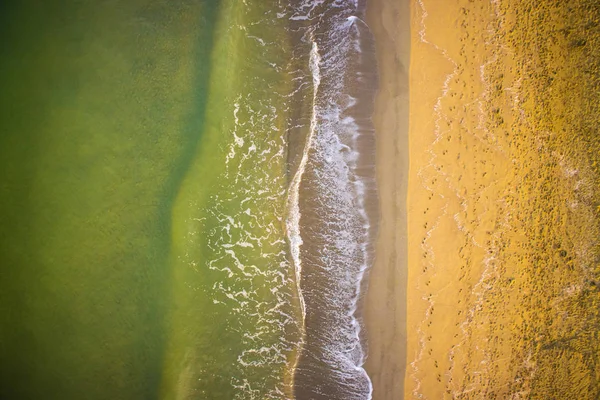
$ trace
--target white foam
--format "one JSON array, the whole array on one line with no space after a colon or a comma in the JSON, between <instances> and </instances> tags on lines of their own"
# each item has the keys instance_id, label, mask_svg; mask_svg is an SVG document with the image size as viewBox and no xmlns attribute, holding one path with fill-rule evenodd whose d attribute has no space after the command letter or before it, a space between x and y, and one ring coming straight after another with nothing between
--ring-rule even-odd
<instances>
[{"instance_id":1,"label":"white foam","mask_svg":"<svg viewBox=\"0 0 600 400\"><path fill-rule=\"evenodd\" d=\"M303 318L306 318L305 302L302 293L301 283L302 265L300 254L300 249L303 243L300 230L299 190L303 175L305 171L310 151L312 150L315 133L317 126L317 113L314 108L311 118L310 129L298 168L294 176L290 186L288 201L288 218L286 222L288 236L290 244L290 249L296 273L296 280L298 287L298 293L301 305ZM321 79L320 72L320 56L317 43L313 40L309 61L309 65L313 81L313 104L316 104Z\"/></svg>"},{"instance_id":2,"label":"white foam","mask_svg":"<svg viewBox=\"0 0 600 400\"><path fill-rule=\"evenodd\" d=\"M361 344L361 329L359 321L355 318L363 277L370 264L370 256L368 252L371 226L365 207L365 198L368 194L366 178L357 172L361 154L358 150L358 140L361 134L356 120L344 112L356 105L357 99L347 94L345 75L351 70L349 66L361 52L359 38L360 32L357 26L363 21L354 15L349 16L340 14L338 26L326 34L326 49L319 57L318 82L326 78L327 86L321 91L313 91L313 111L309 133L299 169L292 182L291 190L299 186L306 164L311 163L311 187L315 187L317 210L325 227L319 233L319 243L326 242L326 246L321 247L316 266L312 265L311 274L321 274L332 287L318 287L321 292L315 295L326 303L328 311L325 330L320 332L319 343L323 356L319 358L330 366L327 372L335 375L337 382L350 399L372 398L372 386L370 380L363 367L365 356ZM295 245L297 256L303 239L293 226L287 226L293 253ZM288 222L300 221L299 208L289 207L290 216ZM313 37L309 35L313 49L321 50L315 42ZM290 190L290 198L297 201L297 194ZM314 86L315 78L314 68L311 64ZM299 290L313 290L302 286ZM301 260L297 260L296 265L301 265ZM301 267L296 273L302 274Z\"/></svg>"}]
</instances>

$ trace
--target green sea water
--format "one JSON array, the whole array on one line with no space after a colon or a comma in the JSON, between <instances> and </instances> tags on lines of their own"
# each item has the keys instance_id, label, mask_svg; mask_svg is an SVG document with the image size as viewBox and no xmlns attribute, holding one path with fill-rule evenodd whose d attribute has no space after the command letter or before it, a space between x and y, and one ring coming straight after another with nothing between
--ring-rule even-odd
<instances>
[{"instance_id":1,"label":"green sea water","mask_svg":"<svg viewBox=\"0 0 600 400\"><path fill-rule=\"evenodd\" d=\"M204 128L195 156L181 185L173 209L173 238L171 258L172 289L174 306L169 315L169 334L162 393L165 398L184 398L189 393L196 393L202 398L254 398L259 399L278 398L291 393L290 367L293 363L299 337L298 312L292 265L288 260L285 233L283 229L287 185L287 150L285 133L288 122L288 96L292 88L287 69L289 45L284 22L276 18L277 1L246 2L222 1L220 19L216 27Z\"/></svg>"},{"instance_id":2,"label":"green sea water","mask_svg":"<svg viewBox=\"0 0 600 400\"><path fill-rule=\"evenodd\" d=\"M292 89L285 65L289 44L283 25L275 19L276 2L120 0L100 1L25 1L0 4L0 399L96 399L267 398L279 396L289 388L288 370L296 350L299 330L294 321L299 308L295 300L282 223L287 183L284 132L287 121L284 95Z\"/></svg>"}]
</instances>

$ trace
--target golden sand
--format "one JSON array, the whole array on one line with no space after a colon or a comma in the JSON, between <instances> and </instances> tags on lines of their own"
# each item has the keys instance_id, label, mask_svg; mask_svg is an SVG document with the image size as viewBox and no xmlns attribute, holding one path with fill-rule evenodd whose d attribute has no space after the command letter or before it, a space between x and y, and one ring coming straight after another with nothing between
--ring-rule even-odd
<instances>
[{"instance_id":1,"label":"golden sand","mask_svg":"<svg viewBox=\"0 0 600 400\"><path fill-rule=\"evenodd\" d=\"M597 16L584 2L522 1L416 0L412 5L410 124L410 164L408 209L409 251L406 398L541 399L595 399L599 394L600 365L596 359L599 353L598 228L598 137L594 134L598 122L597 67Z\"/></svg>"},{"instance_id":2,"label":"golden sand","mask_svg":"<svg viewBox=\"0 0 600 400\"><path fill-rule=\"evenodd\" d=\"M405 48L402 42L402 3L394 0L371 0L370 21L378 44L381 85L375 117L378 139L378 171L382 216L375 266L372 271L366 311L369 345L368 371L374 382L374 399L400 399L403 378L405 399L600 399L600 314L599 183L600 135L596 135L600 120L600 10L591 1L531 0L411 0L409 172L408 197L408 256L407 305L404 301L404 182L406 175L402 122L407 108L402 106ZM398 358L402 356L406 331L406 374ZM406 309L406 326L401 322Z\"/></svg>"}]
</instances>

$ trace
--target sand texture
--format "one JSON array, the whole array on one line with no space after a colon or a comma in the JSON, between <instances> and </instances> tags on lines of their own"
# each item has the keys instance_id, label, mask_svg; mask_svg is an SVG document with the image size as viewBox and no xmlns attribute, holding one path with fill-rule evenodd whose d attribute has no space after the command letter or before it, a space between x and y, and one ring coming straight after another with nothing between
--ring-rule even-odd
<instances>
[{"instance_id":1,"label":"sand texture","mask_svg":"<svg viewBox=\"0 0 600 400\"><path fill-rule=\"evenodd\" d=\"M599 330L600 326L599 195L598 163L600 143L597 133L600 103L598 94L600 43L600 10L586 1L527 1L417 0L411 3L411 34L408 226L407 361L405 399L595 399L600 397Z\"/></svg>"},{"instance_id":2,"label":"sand texture","mask_svg":"<svg viewBox=\"0 0 600 400\"><path fill-rule=\"evenodd\" d=\"M406 353L405 349L406 337L406 195L408 164L408 65L410 40L409 19L409 1L372 0L368 4L368 24L375 37L379 71L379 90L375 105L374 121L377 143L377 177L380 210L379 237L376 243L375 261L369 276L369 286L366 298L366 310L364 320L367 328L368 356L365 367L373 383L373 399L398 399L403 391Z\"/></svg>"}]
</instances>

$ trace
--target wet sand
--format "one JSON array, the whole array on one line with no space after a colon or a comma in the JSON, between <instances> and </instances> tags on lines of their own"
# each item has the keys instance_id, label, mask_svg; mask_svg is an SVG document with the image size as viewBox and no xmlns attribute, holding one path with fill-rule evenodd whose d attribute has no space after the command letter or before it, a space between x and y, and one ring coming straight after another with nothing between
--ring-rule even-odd
<instances>
[{"instance_id":1,"label":"wet sand","mask_svg":"<svg viewBox=\"0 0 600 400\"><path fill-rule=\"evenodd\" d=\"M374 265L370 271L366 299L364 320L367 332L368 356L365 367L373 383L373 399L399 399L403 391L405 370L406 316L406 199L408 164L408 69L410 46L409 15L409 0L370 0L368 4L367 14L369 26L375 37L379 75L379 90L376 100L373 121L375 126L377 145L376 164L380 214L378 239L376 243Z\"/></svg>"}]
</instances>

